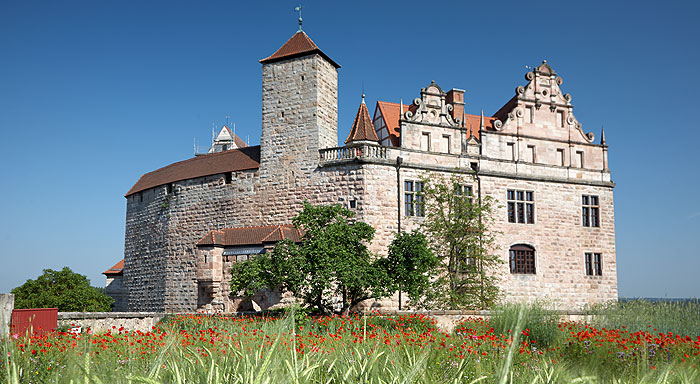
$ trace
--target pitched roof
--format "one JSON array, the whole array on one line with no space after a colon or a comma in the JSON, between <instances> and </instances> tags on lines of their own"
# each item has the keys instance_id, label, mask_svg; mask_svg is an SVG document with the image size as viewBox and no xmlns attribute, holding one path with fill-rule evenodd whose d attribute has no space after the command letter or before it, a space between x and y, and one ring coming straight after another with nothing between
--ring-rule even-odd
<instances>
[{"instance_id":1,"label":"pitched roof","mask_svg":"<svg viewBox=\"0 0 700 384\"><path fill-rule=\"evenodd\" d=\"M141 191L161 185L182 180L211 175L229 172L259 168L260 158L260 146L252 146L199 156L193 158L175 163L145 174L141 176L134 186L124 196L128 196Z\"/></svg>"},{"instance_id":2,"label":"pitched roof","mask_svg":"<svg viewBox=\"0 0 700 384\"><path fill-rule=\"evenodd\" d=\"M123 275L124 261L123 259L109 269L102 273L105 275L110 276L112 276Z\"/></svg>"},{"instance_id":3,"label":"pitched roof","mask_svg":"<svg viewBox=\"0 0 700 384\"><path fill-rule=\"evenodd\" d=\"M400 130L399 125L401 104L391 102L377 101L377 107L383 116L389 132L390 137L394 146L399 146L400 140ZM481 120L481 115L464 114L464 126L470 131L468 132L478 138ZM486 130L493 129L493 122L497 119L494 117L484 116L484 125ZM416 111L416 106L412 105L403 105L403 111Z\"/></svg>"},{"instance_id":4,"label":"pitched roof","mask_svg":"<svg viewBox=\"0 0 700 384\"><path fill-rule=\"evenodd\" d=\"M233 136L233 140L235 144L238 148L243 148L248 146L248 144L246 143L227 126L224 125L224 127L229 133L232 138Z\"/></svg>"},{"instance_id":5,"label":"pitched roof","mask_svg":"<svg viewBox=\"0 0 700 384\"><path fill-rule=\"evenodd\" d=\"M364 94L362 101L358 110L348 137L345 141L346 144L355 141L379 141L379 140L373 126L372 119L370 118L368 110L364 101Z\"/></svg>"},{"instance_id":6,"label":"pitched roof","mask_svg":"<svg viewBox=\"0 0 700 384\"><path fill-rule=\"evenodd\" d=\"M401 108L400 103L377 101L377 107L384 118L384 121L387 127L389 135L393 146L399 146L400 142L400 134L399 123ZM415 110L415 106L403 105L404 112L411 110Z\"/></svg>"},{"instance_id":7,"label":"pitched roof","mask_svg":"<svg viewBox=\"0 0 700 384\"><path fill-rule=\"evenodd\" d=\"M301 242L301 233L292 225L272 225L268 226L241 227L235 228L226 228L219 230L210 231L195 244L201 246L211 245L226 246L256 245L265 243L276 242L287 239L296 242Z\"/></svg>"},{"instance_id":8,"label":"pitched roof","mask_svg":"<svg viewBox=\"0 0 700 384\"><path fill-rule=\"evenodd\" d=\"M308 36L304 31L297 31L293 36L274 53L270 56L259 61L261 63L270 63L296 57L306 56L317 53L327 60L336 68L340 68L340 66L326 55L320 49Z\"/></svg>"}]
</instances>

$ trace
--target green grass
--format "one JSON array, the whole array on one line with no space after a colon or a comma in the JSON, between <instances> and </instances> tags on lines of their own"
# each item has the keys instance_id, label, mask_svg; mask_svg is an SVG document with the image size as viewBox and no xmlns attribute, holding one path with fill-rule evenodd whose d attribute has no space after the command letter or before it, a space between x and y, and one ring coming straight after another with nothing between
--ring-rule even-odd
<instances>
[{"instance_id":1,"label":"green grass","mask_svg":"<svg viewBox=\"0 0 700 384\"><path fill-rule=\"evenodd\" d=\"M653 330L664 333L672 332L674 334L685 335L693 337L700 336L700 301L696 300L687 302L652 302L641 300L618 302L613 302L591 308L594 315L593 322L596 326L612 329L625 327L631 330Z\"/></svg>"},{"instance_id":2,"label":"green grass","mask_svg":"<svg viewBox=\"0 0 700 384\"><path fill-rule=\"evenodd\" d=\"M700 382L697 356L690 362L681 361L684 352L692 352L692 346L684 345L669 355L650 355L644 347L636 354L620 358L613 354L614 344L592 347L566 337L570 332L560 330L551 313L540 306L528 307L509 306L499 308L490 323L466 321L452 334L441 333L429 319L418 316L361 316L318 319L292 314L280 319L261 318L235 319L201 316L177 316L165 320L150 334L135 333L83 336L75 339L66 334L37 339L11 339L3 342L0 354L10 357L0 362L0 383L328 383L691 383ZM575 333L590 330L582 325L568 325Z\"/></svg>"}]
</instances>

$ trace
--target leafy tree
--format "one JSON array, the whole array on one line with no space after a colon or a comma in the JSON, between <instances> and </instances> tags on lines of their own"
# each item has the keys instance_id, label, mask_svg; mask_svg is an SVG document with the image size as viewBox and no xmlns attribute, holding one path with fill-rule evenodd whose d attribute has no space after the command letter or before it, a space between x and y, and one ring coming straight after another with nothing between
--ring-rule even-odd
<instances>
[{"instance_id":1,"label":"leafy tree","mask_svg":"<svg viewBox=\"0 0 700 384\"><path fill-rule=\"evenodd\" d=\"M438 277L428 300L438 307L457 308L487 308L494 304L498 296L498 288L495 270L502 261L493 253L495 233L492 229L494 204L492 197L477 198L473 196L469 187L473 183L463 177L454 176L447 180L436 178L427 178L423 180L426 211L426 219L420 226L429 239L431 247L440 260Z\"/></svg>"},{"instance_id":2,"label":"leafy tree","mask_svg":"<svg viewBox=\"0 0 700 384\"><path fill-rule=\"evenodd\" d=\"M59 271L48 269L43 270L43 274L35 280L29 279L22 285L13 289L11 293L15 295L15 307L19 309L26 308L56 308L60 311L77 312L100 312L111 311L111 306L113 299L102 292L97 288L90 286L90 282L85 275L72 272L70 268L65 267Z\"/></svg>"},{"instance_id":3,"label":"leafy tree","mask_svg":"<svg viewBox=\"0 0 700 384\"><path fill-rule=\"evenodd\" d=\"M287 240L279 242L271 253L261 255L249 261L233 264L231 287L234 292L242 291L248 296L263 288L271 289L277 287L291 292L311 307L321 313L332 312L333 298L341 297L341 312L346 313L355 305L366 299L383 297L387 294L385 289L388 283L388 278L382 264L373 258L367 247L374 235L374 230L370 225L353 219L354 214L340 205L314 206L304 202L302 211L293 219L293 223L303 234L301 243L297 244Z\"/></svg>"},{"instance_id":4,"label":"leafy tree","mask_svg":"<svg viewBox=\"0 0 700 384\"><path fill-rule=\"evenodd\" d=\"M435 267L439 264L439 260L432 252L424 235L416 231L411 232L398 232L389 247L387 258L382 261L391 280L389 288L392 292L399 290L399 309L402 309L402 291L407 293L412 303L419 305L428 293L431 286L431 280L435 272Z\"/></svg>"}]
</instances>

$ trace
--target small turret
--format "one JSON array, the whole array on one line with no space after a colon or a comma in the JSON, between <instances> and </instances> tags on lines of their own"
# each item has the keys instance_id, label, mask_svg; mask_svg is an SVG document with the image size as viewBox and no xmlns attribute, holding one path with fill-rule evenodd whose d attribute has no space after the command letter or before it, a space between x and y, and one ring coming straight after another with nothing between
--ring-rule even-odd
<instances>
[{"instance_id":1,"label":"small turret","mask_svg":"<svg viewBox=\"0 0 700 384\"><path fill-rule=\"evenodd\" d=\"M378 142L379 140L374 129L368 110L365 103L365 95L362 93L362 101L359 107L350 132L348 137L345 141L346 144L356 142L367 141Z\"/></svg>"}]
</instances>

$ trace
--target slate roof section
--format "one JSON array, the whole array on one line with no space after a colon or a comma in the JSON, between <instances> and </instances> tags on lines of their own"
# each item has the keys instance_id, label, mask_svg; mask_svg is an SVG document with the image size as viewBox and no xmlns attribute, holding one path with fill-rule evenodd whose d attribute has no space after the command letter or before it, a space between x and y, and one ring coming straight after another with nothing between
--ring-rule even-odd
<instances>
[{"instance_id":1,"label":"slate roof section","mask_svg":"<svg viewBox=\"0 0 700 384\"><path fill-rule=\"evenodd\" d=\"M332 64L336 69L341 67L338 64L325 54L320 49L308 36L304 31L297 31L293 36L274 53L270 56L259 61L261 63L265 64L293 58L311 55L317 53Z\"/></svg>"},{"instance_id":2,"label":"slate roof section","mask_svg":"<svg viewBox=\"0 0 700 384\"><path fill-rule=\"evenodd\" d=\"M362 101L358 110L348 137L345 141L346 144L355 141L373 141L378 142L379 140L373 126L372 120L370 117L368 110L364 101L364 94Z\"/></svg>"},{"instance_id":3,"label":"slate roof section","mask_svg":"<svg viewBox=\"0 0 700 384\"><path fill-rule=\"evenodd\" d=\"M272 243L284 240L290 240L294 242L300 242L302 235L293 225L272 225L268 226L241 227L235 228L226 228L219 230L210 231L195 244L198 246L233 246L258 245L268 243Z\"/></svg>"},{"instance_id":4,"label":"slate roof section","mask_svg":"<svg viewBox=\"0 0 700 384\"><path fill-rule=\"evenodd\" d=\"M126 193L125 197L144 190L173 182L200 177L236 171L255 169L259 169L260 159L260 146L250 146L242 148L198 156L190 159L175 163L145 174L141 176L134 186Z\"/></svg>"},{"instance_id":5,"label":"slate roof section","mask_svg":"<svg viewBox=\"0 0 700 384\"><path fill-rule=\"evenodd\" d=\"M109 269L102 273L105 275L108 276L119 276L123 275L124 261L123 259Z\"/></svg>"}]
</instances>

